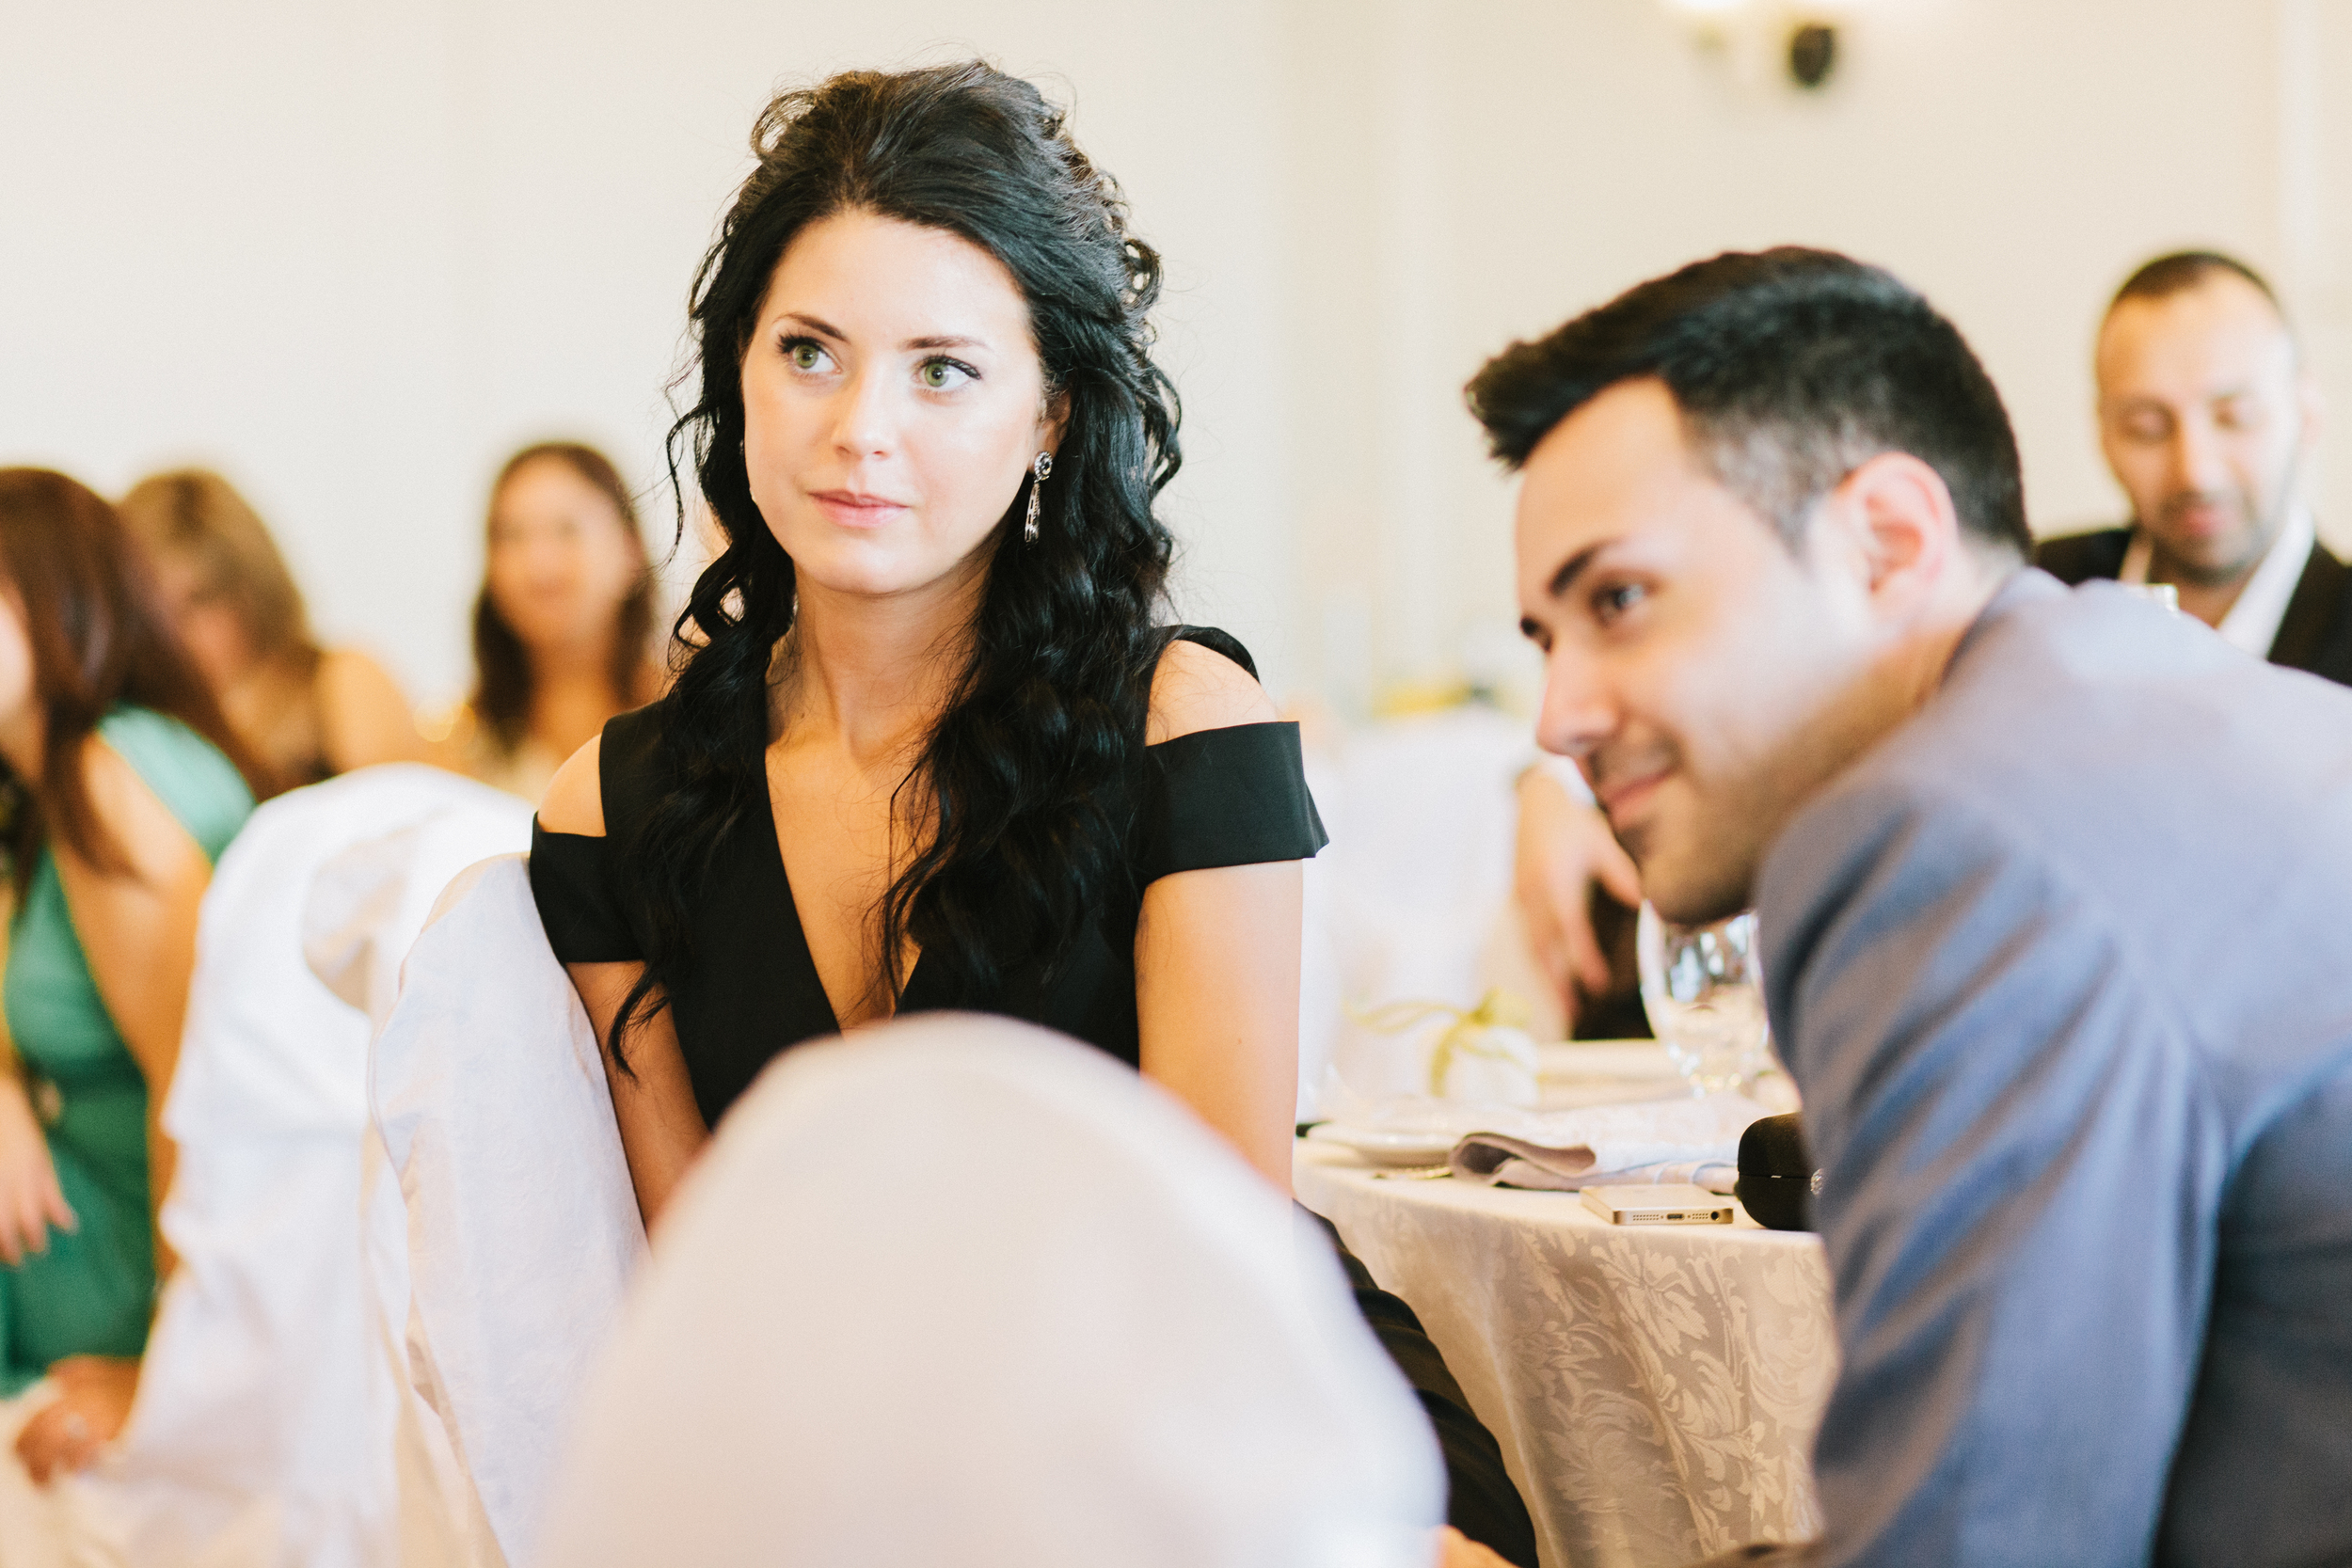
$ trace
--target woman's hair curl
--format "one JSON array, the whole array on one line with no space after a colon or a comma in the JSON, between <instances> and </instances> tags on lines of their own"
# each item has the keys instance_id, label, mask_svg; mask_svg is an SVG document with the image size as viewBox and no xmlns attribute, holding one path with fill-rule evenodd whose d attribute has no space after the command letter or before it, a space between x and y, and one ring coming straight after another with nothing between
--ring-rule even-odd
<instances>
[{"instance_id":1,"label":"woman's hair curl","mask_svg":"<svg viewBox=\"0 0 2352 1568\"><path fill-rule=\"evenodd\" d=\"M1152 506L1180 466L1178 397L1152 357L1149 317L1163 278L1157 252L1129 233L1123 197L1067 135L1063 114L1027 82L974 61L899 73L849 72L778 97L760 117L751 140L756 158L698 273L690 308L697 353L682 378L697 397L670 432L671 477L689 463L726 546L698 580L675 627L675 681L661 702L661 737L675 781L621 851L647 896L647 971L614 1022L613 1048L690 959L692 911L723 838L747 812L769 810L764 763L771 660L796 610L794 566L754 505L745 463L740 366L771 277L789 244L814 222L859 211L961 236L1002 262L1024 294L1049 395L1061 401L1065 422L1034 544L1019 537L1032 481L1025 482L999 527L966 661L905 785L932 820L931 837L892 880L880 910L885 983L902 989L898 957L910 937L963 995L986 993L1018 963L1057 960L1104 900L1125 896L1120 784L1141 749L1172 540Z\"/></svg>"}]
</instances>

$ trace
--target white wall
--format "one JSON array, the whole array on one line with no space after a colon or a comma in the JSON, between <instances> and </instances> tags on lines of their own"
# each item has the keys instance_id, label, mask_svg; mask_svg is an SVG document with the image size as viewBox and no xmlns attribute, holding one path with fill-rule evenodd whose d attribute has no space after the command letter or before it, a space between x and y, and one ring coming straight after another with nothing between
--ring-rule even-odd
<instances>
[{"instance_id":1,"label":"white wall","mask_svg":"<svg viewBox=\"0 0 2352 1568\"><path fill-rule=\"evenodd\" d=\"M1142 229L1172 260L1164 347L1189 405L1188 464L1172 505L1206 609L1279 659L1294 561L1280 500L1268 142L1279 95L1257 6L1224 0L1155 21L1147 56L1117 14L1084 3L804 5L705 0L675 5L424 2L391 11L278 0L215 0L201 7L6 0L0 36L0 461L56 464L112 492L161 463L215 463L247 490L282 536L324 628L386 651L419 691L444 698L461 688L485 484L506 451L541 436L577 433L606 446L640 483L655 483L691 271L747 160L748 130L774 85L850 65L899 65L979 50L1074 99L1085 145L1128 185ZM667 533L669 502L656 495L646 512Z\"/></svg>"},{"instance_id":2,"label":"white wall","mask_svg":"<svg viewBox=\"0 0 2352 1568\"><path fill-rule=\"evenodd\" d=\"M2000 386L2021 436L2032 517L2044 532L2122 518L2122 505L2095 451L2088 351L2106 297L2137 261L2177 245L2219 245L2278 273L2338 384L2349 371L2343 191L2352 187L2344 110L2315 90L2307 125L2281 119L2283 69L2340 91L2346 73L2281 33L2279 9L2298 10L2352 67L2352 8L2338 0L1847 0L1839 71L1818 96L1741 76L1655 0L1488 0L1477 6L1325 0L1296 28L1333 68L1300 77L1309 168L1372 148L1384 176L1369 193L1305 175L1295 249L1318 259L1297 280L1294 355L1329 372L1298 383L1295 453L1307 485L1300 519L1320 677L1339 689L1364 626L1387 677L1424 673L1459 658L1476 632L1508 624L1508 490L1487 467L1454 391L1490 353L1682 261L1724 249L1799 242L1838 247L1887 265L1929 293L1966 332ZM2332 134L2339 161L2282 189L2281 138L2312 149ZM2281 225L2298 201L2334 226L2288 268ZM2352 541L2346 462L2322 515ZM2325 295L2313 272L2333 257L2337 293Z\"/></svg>"},{"instance_id":3,"label":"white wall","mask_svg":"<svg viewBox=\"0 0 2352 1568\"><path fill-rule=\"evenodd\" d=\"M1654 0L1224 0L1149 9L1057 0L873 0L863 8L700 0L657 8L597 0L421 0L390 14L277 0L214 0L203 6L0 0L0 461L52 462L113 491L160 463L202 459L230 471L278 527L329 632L375 644L424 696L460 689L485 483L507 450L550 433L598 440L651 487L691 269L737 178L750 121L776 81L977 50L1052 84L1172 265L1164 350L1187 401L1186 464L1172 512L1188 547L1183 609L1249 640L1279 686L1319 687L1350 707L1389 680L1442 673L1508 635L1507 487L1484 463L1457 389L1486 354L1672 264L1719 248L1795 240L1850 247L1922 285L1979 344L2020 424L2034 515L2046 527L2115 515L2089 425L2088 339L2105 293L2137 259L2176 243L2221 244L2279 270L2325 369L2341 387L2352 356L2352 235L2335 192L2352 179L2352 121L2329 96L2352 64L2345 0L1855 0L1838 78L1818 98L1740 80ZM2351 461L2337 463L2322 519L2352 526Z\"/></svg>"}]
</instances>

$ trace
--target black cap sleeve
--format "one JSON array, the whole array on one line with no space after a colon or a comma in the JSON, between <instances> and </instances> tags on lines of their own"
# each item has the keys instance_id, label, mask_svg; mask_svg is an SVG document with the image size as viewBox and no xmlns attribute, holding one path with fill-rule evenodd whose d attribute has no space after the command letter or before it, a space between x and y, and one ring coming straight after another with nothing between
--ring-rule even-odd
<instances>
[{"instance_id":1,"label":"black cap sleeve","mask_svg":"<svg viewBox=\"0 0 2352 1568\"><path fill-rule=\"evenodd\" d=\"M644 961L645 948L629 917L642 904L626 874L622 852L675 780L662 743L661 708L659 703L613 717L603 729L598 756L599 792L607 836L578 835L548 832L534 818L530 875L537 908L553 952L564 962Z\"/></svg>"},{"instance_id":2,"label":"black cap sleeve","mask_svg":"<svg viewBox=\"0 0 2352 1568\"><path fill-rule=\"evenodd\" d=\"M548 832L534 817L529 872L533 896L551 949L562 962L643 961L644 954L623 913L613 882L611 843L607 837Z\"/></svg>"},{"instance_id":3,"label":"black cap sleeve","mask_svg":"<svg viewBox=\"0 0 2352 1568\"><path fill-rule=\"evenodd\" d=\"M1298 726L1292 722L1267 722L1198 731L1147 749L1146 787L1137 824L1137 880L1140 885L1182 871L1311 858L1328 841L1305 780Z\"/></svg>"}]
</instances>

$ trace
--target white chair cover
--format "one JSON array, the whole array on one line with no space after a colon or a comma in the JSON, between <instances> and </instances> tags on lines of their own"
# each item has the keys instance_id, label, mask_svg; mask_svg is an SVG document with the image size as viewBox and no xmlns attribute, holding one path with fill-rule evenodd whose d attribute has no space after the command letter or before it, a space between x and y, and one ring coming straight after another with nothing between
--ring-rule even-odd
<instances>
[{"instance_id":1,"label":"white chair cover","mask_svg":"<svg viewBox=\"0 0 2352 1568\"><path fill-rule=\"evenodd\" d=\"M834 1568L954 1563L960 1568L1428 1568L1444 1493L1438 1455L1421 1409L1355 1310L1327 1244L1189 1113L1132 1071L1062 1037L1004 1020L935 1014L791 1052L736 1107L663 1223L658 1252L590 1392L548 1527L548 1568L633 1568L653 1562Z\"/></svg>"},{"instance_id":2,"label":"white chair cover","mask_svg":"<svg viewBox=\"0 0 2352 1568\"><path fill-rule=\"evenodd\" d=\"M303 945L311 972L382 1029L396 1002L403 958L454 875L487 857L527 846L531 810L503 791L464 783L484 810L442 813L351 846L321 867L304 912ZM406 1568L482 1568L498 1560L476 1544L486 1538L469 1485L432 1412L424 1407L412 1384L405 1337L409 1303L405 1211L372 1117L362 1135L360 1209L374 1359L394 1393L393 1449L399 1507L396 1560Z\"/></svg>"},{"instance_id":3,"label":"white chair cover","mask_svg":"<svg viewBox=\"0 0 2352 1568\"><path fill-rule=\"evenodd\" d=\"M81 1481L70 1550L72 1560L214 1568L373 1568L391 1560L393 1383L372 1347L360 1259L359 1211L369 1017L329 990L304 962L304 919L320 869L354 845L404 832L412 849L397 869L437 889L454 868L418 837L421 824L467 846L467 860L528 838L529 808L465 780L417 765L367 769L267 802L221 858L202 908L185 1031L163 1123L178 1145L178 1169L161 1221L180 1261L160 1303L133 1417L114 1453ZM367 940L386 951L403 946L418 926L392 902L366 917Z\"/></svg>"},{"instance_id":4,"label":"white chair cover","mask_svg":"<svg viewBox=\"0 0 2352 1568\"><path fill-rule=\"evenodd\" d=\"M1381 1034L1352 1022L1344 1011L1404 1000L1430 1000L1468 1008L1490 988L1502 987L1533 1006L1531 1031L1539 1041L1561 1038L1565 1020L1528 947L1512 891L1518 773L1534 758L1526 722L1483 706L1367 726L1310 761L1311 785L1332 843L1309 867L1301 1037L1301 1117L1344 1115L1355 1105L1426 1089L1428 1048L1440 1024L1400 1035Z\"/></svg>"},{"instance_id":5,"label":"white chair cover","mask_svg":"<svg viewBox=\"0 0 2352 1568\"><path fill-rule=\"evenodd\" d=\"M450 1549L468 1564L530 1564L559 1447L593 1360L617 1322L625 1286L644 1250L644 1234L611 1107L599 1046L569 979L547 945L521 855L477 864L451 884L406 958L397 1003L374 1047L372 1085L376 1121L405 1217L405 1279L385 1282L405 1334L405 1370L420 1404L402 1479L409 1562ZM455 1465L456 1496L412 1500L405 1490L441 1484L444 1458ZM444 1509L454 1543L430 1540L435 1508Z\"/></svg>"}]
</instances>

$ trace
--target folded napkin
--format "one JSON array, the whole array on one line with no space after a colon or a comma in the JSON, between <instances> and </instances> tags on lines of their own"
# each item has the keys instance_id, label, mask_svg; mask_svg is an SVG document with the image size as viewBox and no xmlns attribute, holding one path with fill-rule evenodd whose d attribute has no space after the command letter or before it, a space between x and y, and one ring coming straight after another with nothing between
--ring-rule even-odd
<instances>
[{"instance_id":1,"label":"folded napkin","mask_svg":"<svg viewBox=\"0 0 2352 1568\"><path fill-rule=\"evenodd\" d=\"M1486 1184L1566 1191L1613 1183L1687 1181L1726 1193L1737 1177L1738 1140L1748 1125L1769 1114L1765 1107L1739 1094L1721 1094L1704 1098L1590 1107L1549 1114L1524 1114L1511 1117L1509 1129L1470 1132L1452 1148L1448 1164L1455 1178Z\"/></svg>"}]
</instances>

